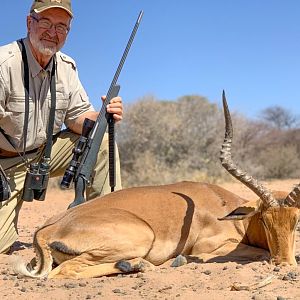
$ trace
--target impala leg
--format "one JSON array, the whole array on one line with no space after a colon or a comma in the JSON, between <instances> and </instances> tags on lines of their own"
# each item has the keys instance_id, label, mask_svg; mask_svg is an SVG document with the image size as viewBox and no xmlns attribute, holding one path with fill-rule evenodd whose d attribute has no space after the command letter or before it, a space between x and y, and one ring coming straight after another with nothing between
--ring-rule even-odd
<instances>
[{"instance_id":1,"label":"impala leg","mask_svg":"<svg viewBox=\"0 0 300 300\"><path fill-rule=\"evenodd\" d=\"M74 279L85 278L89 278L119 273L120 271L115 267L115 263L107 263L99 264L95 261L90 261L86 259L85 254L76 257L72 259L66 261L62 263L55 268L49 273L48 278L65 278Z\"/></svg>"},{"instance_id":2,"label":"impala leg","mask_svg":"<svg viewBox=\"0 0 300 300\"><path fill-rule=\"evenodd\" d=\"M242 243L234 242L225 242L223 245L210 251L203 251L203 244L196 244L193 248L191 255L191 260L194 261L196 260L193 258L198 258L198 261L207 262L226 262L230 261L241 262L263 260L268 260L270 256L268 251L263 249L250 246Z\"/></svg>"},{"instance_id":3,"label":"impala leg","mask_svg":"<svg viewBox=\"0 0 300 300\"><path fill-rule=\"evenodd\" d=\"M120 273L139 272L139 271L143 272L150 269L153 269L155 266L150 263L142 258L137 258L130 260L123 260L118 262L106 263L100 263L96 261L87 261L84 254L64 262L58 266L49 273L48 278L66 278L70 279L89 278L98 277Z\"/></svg>"}]
</instances>

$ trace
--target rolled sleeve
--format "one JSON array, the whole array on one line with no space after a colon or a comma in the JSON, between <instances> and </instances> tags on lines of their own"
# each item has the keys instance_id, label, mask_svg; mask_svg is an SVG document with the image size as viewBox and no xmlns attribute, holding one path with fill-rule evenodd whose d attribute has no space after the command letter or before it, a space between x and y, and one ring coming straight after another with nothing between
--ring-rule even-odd
<instances>
[{"instance_id":1,"label":"rolled sleeve","mask_svg":"<svg viewBox=\"0 0 300 300\"><path fill-rule=\"evenodd\" d=\"M4 123L6 120L7 115L6 110L6 106L8 98L9 90L8 91L8 86L6 78L10 78L9 77L7 74L7 68L1 64L0 65L0 127L2 126L3 128Z\"/></svg>"},{"instance_id":2,"label":"rolled sleeve","mask_svg":"<svg viewBox=\"0 0 300 300\"><path fill-rule=\"evenodd\" d=\"M72 122L85 112L90 111L96 111L92 105L89 100L89 98L80 81L75 63L71 58L63 54L61 57L63 63L57 65L61 67L59 73L57 87L58 89L62 89L69 97L69 103L64 122L68 128L71 122Z\"/></svg>"},{"instance_id":3,"label":"rolled sleeve","mask_svg":"<svg viewBox=\"0 0 300 300\"><path fill-rule=\"evenodd\" d=\"M70 104L66 114L65 123L68 128L68 123L73 121L79 117L79 116L88 111L94 111L94 107L92 105L89 100L89 98L80 81L78 77L77 78L77 82L76 86L73 90L73 91L70 95Z\"/></svg>"},{"instance_id":4,"label":"rolled sleeve","mask_svg":"<svg viewBox=\"0 0 300 300\"><path fill-rule=\"evenodd\" d=\"M3 119L5 108L6 92L5 85L2 74L1 69L0 71L0 124L1 122L2 117Z\"/></svg>"}]
</instances>

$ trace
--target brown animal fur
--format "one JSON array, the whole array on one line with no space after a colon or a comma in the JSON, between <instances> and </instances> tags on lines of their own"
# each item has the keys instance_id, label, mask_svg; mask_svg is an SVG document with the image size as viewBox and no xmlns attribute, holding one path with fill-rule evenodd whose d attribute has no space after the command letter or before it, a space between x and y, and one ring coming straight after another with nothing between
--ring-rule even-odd
<instances>
[{"instance_id":1,"label":"brown animal fur","mask_svg":"<svg viewBox=\"0 0 300 300\"><path fill-rule=\"evenodd\" d=\"M204 183L183 182L164 186L132 188L115 192L73 208L51 219L36 232L34 241L37 257L37 265L29 272L19 268L19 272L32 277L48 276L50 278L75 278L94 277L123 272L116 263L122 261L128 261L129 271L136 270L159 265L180 254L191 256L198 261L248 261L268 258L270 252L274 263L296 264L294 256L295 229L299 215L299 208L274 207L261 211L260 201L248 202L234 194L218 186ZM248 220L236 220L247 216L251 215ZM218 218L234 221L228 222L218 221ZM59 266L52 270L53 261ZM268 227L266 232L264 224Z\"/></svg>"},{"instance_id":2,"label":"brown animal fur","mask_svg":"<svg viewBox=\"0 0 300 300\"><path fill-rule=\"evenodd\" d=\"M247 186L259 196L259 200L248 202L234 194L216 185L202 183L184 182L161 186L131 188L112 193L77 206L48 220L46 224L35 233L34 242L37 257L28 266L16 262L15 267L18 273L33 277L66 278L76 278L95 277L117 273L137 271L155 267L181 254L199 262L246 261L270 258L272 263L296 265L295 254L295 230L299 218L300 196L300 185L296 186L290 194L282 192L271 192L236 166L231 157L232 127L231 120L224 92L223 101L225 120L225 137L220 156L221 162L227 171ZM52 262L59 265L52 270ZM221 220L232 220L225 223Z\"/></svg>"}]
</instances>

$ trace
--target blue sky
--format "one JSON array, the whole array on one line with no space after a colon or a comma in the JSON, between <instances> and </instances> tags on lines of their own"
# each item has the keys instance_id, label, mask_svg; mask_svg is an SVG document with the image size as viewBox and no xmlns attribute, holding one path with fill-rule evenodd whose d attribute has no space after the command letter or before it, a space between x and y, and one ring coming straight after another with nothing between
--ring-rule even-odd
<instances>
[{"instance_id":1,"label":"blue sky","mask_svg":"<svg viewBox=\"0 0 300 300\"><path fill-rule=\"evenodd\" d=\"M121 94L125 103L130 103L144 96L153 95L158 99L173 100L184 95L198 94L206 97L211 101L220 104L222 89L225 89L231 110L240 112L249 117L256 117L262 109L270 106L279 105L289 110L296 115L300 115L300 0L253 0L249 1L235 0L189 0L181 1L159 0L113 0L109 1L95 0L73 0L74 18L71 31L63 51L75 59L78 66L80 78L95 107L100 108L100 96L106 93L140 10L144 10L144 16L120 77ZM26 35L26 16L31 5L31 0L21 0L17 3L10 0L1 0L2 15L0 19L0 45L5 44Z\"/></svg>"}]
</instances>

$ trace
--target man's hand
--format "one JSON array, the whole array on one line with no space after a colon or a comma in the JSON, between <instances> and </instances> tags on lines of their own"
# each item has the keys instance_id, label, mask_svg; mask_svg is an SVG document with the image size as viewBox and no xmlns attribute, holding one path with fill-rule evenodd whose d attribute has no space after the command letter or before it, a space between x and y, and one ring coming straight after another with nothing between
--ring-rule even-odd
<instances>
[{"instance_id":1,"label":"man's hand","mask_svg":"<svg viewBox=\"0 0 300 300\"><path fill-rule=\"evenodd\" d=\"M122 98L118 96L119 97L116 97L112 98L110 102L107 106L107 112L113 114L113 118L118 122L118 121L122 120L123 113L123 109ZM107 96L103 96L101 97L102 101L105 101L106 97Z\"/></svg>"},{"instance_id":2,"label":"man's hand","mask_svg":"<svg viewBox=\"0 0 300 300\"><path fill-rule=\"evenodd\" d=\"M77 119L73 120L73 122L69 122L69 129L70 129L74 132L80 134L82 133L82 128L85 117L95 121L97 118L99 114L99 112L92 111L88 111L79 116ZM123 109L122 98L118 96L118 97L113 98L107 106L107 112L113 114L113 117L116 122L122 120L123 113ZM102 96L101 99L104 101L106 98L106 96Z\"/></svg>"}]
</instances>

